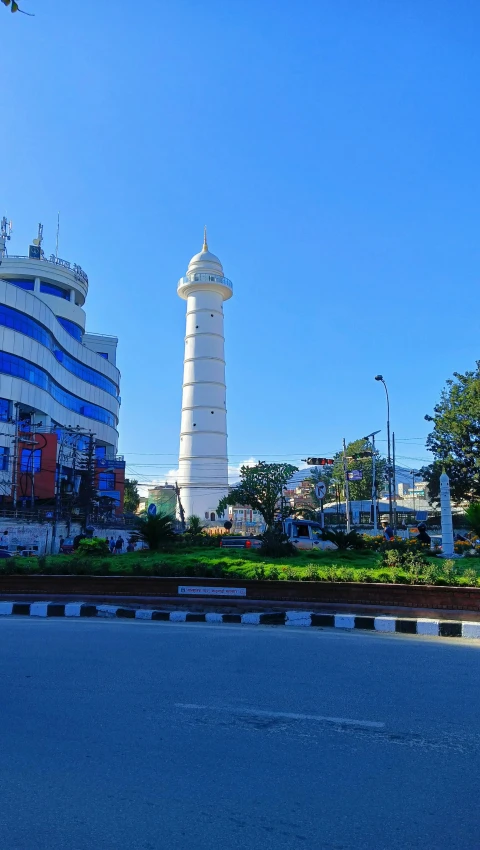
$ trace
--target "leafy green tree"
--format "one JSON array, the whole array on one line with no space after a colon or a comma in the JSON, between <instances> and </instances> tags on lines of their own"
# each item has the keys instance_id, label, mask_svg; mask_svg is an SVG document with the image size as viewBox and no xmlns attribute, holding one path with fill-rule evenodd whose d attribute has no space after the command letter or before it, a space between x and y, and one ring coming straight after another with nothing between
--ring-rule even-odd
<instances>
[{"instance_id":1,"label":"leafy green tree","mask_svg":"<svg viewBox=\"0 0 480 850\"><path fill-rule=\"evenodd\" d=\"M205 527L202 523L200 518L196 515L191 515L187 520L187 533L189 534L196 535L201 534Z\"/></svg>"},{"instance_id":2,"label":"leafy green tree","mask_svg":"<svg viewBox=\"0 0 480 850\"><path fill-rule=\"evenodd\" d=\"M222 513L228 505L248 505L262 514L268 529L273 527L278 504L283 488L298 468L288 463L268 463L261 460L256 466L241 466L240 471L240 482L232 488L229 494L220 501L217 509L218 513Z\"/></svg>"},{"instance_id":3,"label":"leafy green tree","mask_svg":"<svg viewBox=\"0 0 480 850\"><path fill-rule=\"evenodd\" d=\"M348 471L358 470L362 472L363 476L361 481L349 481L349 492L351 500L370 500L372 495L372 456L364 458L358 458L346 461ZM332 472L332 484L336 483L342 493L344 490L343 450L335 454ZM353 457L363 452L372 452L372 443L363 437L347 444L347 457ZM376 449L376 480L377 494L381 492L386 478L387 461L381 457Z\"/></svg>"},{"instance_id":4,"label":"leafy green tree","mask_svg":"<svg viewBox=\"0 0 480 850\"><path fill-rule=\"evenodd\" d=\"M428 484L430 501L439 502L439 479L444 467L450 479L450 487L453 501L458 502L468 499L480 499L480 361L477 361L475 370L462 374L455 372L453 379L447 380L446 385L441 394L440 401L435 407L433 416L427 415L425 419L433 423L433 429L427 438L426 446L433 454L435 459L433 463L423 468L421 472Z\"/></svg>"},{"instance_id":5,"label":"leafy green tree","mask_svg":"<svg viewBox=\"0 0 480 850\"><path fill-rule=\"evenodd\" d=\"M173 518L169 515L158 514L154 515L147 515L138 518L137 533L139 538L145 542L151 551L157 551L163 545L171 541L175 538L175 534L173 524Z\"/></svg>"},{"instance_id":6,"label":"leafy green tree","mask_svg":"<svg viewBox=\"0 0 480 850\"><path fill-rule=\"evenodd\" d=\"M323 467L313 467L308 478L304 483L310 486L305 494L306 498L305 505L313 509L313 512L321 507L321 500L315 495L315 488L318 483L323 482L326 487L326 495L323 502L329 501L335 498L335 489L333 479L333 470L332 466L327 466Z\"/></svg>"},{"instance_id":7,"label":"leafy green tree","mask_svg":"<svg viewBox=\"0 0 480 850\"><path fill-rule=\"evenodd\" d=\"M124 500L124 510L127 512L134 512L137 510L140 500L140 496L138 490L138 480L125 479Z\"/></svg>"},{"instance_id":8,"label":"leafy green tree","mask_svg":"<svg viewBox=\"0 0 480 850\"><path fill-rule=\"evenodd\" d=\"M19 12L26 15L30 16L34 16L33 13L29 13L24 11L25 10L20 9L16 0L1 0L1 1L6 7L10 6L10 9L12 13Z\"/></svg>"}]
</instances>

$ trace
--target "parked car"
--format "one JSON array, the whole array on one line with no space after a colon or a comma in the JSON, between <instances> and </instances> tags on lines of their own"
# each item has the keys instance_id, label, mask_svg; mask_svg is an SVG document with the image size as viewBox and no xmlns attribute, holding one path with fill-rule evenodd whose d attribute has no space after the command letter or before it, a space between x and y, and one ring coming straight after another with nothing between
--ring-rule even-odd
<instances>
[{"instance_id":1,"label":"parked car","mask_svg":"<svg viewBox=\"0 0 480 850\"><path fill-rule=\"evenodd\" d=\"M3 558L9 558L13 557L12 553L8 552L7 550L1 549L0 550L0 559Z\"/></svg>"}]
</instances>

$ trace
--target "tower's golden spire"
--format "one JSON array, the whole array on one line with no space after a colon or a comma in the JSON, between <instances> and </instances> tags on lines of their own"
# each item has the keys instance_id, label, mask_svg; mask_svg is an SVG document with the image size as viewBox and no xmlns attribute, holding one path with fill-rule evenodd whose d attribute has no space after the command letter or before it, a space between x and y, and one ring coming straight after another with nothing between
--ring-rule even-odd
<instances>
[{"instance_id":1,"label":"tower's golden spire","mask_svg":"<svg viewBox=\"0 0 480 850\"><path fill-rule=\"evenodd\" d=\"M207 237L207 227L205 224L204 229L204 238L202 251L205 252L209 251L208 250Z\"/></svg>"}]
</instances>

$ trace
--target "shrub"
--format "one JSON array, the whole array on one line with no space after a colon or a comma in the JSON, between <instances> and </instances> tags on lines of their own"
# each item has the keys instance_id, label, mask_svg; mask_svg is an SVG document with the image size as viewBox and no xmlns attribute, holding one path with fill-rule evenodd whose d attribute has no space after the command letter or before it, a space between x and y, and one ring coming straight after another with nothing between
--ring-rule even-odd
<instances>
[{"instance_id":1,"label":"shrub","mask_svg":"<svg viewBox=\"0 0 480 850\"><path fill-rule=\"evenodd\" d=\"M272 557L283 557L297 554L297 551L286 535L276 530L267 530L262 537L262 543L259 551L264 555Z\"/></svg>"},{"instance_id":2,"label":"shrub","mask_svg":"<svg viewBox=\"0 0 480 850\"><path fill-rule=\"evenodd\" d=\"M91 538L84 538L79 541L77 552L79 556L86 556L88 557L109 555L109 546L105 538L93 537Z\"/></svg>"},{"instance_id":3,"label":"shrub","mask_svg":"<svg viewBox=\"0 0 480 850\"><path fill-rule=\"evenodd\" d=\"M156 514L158 515L147 515L140 518L139 517L137 531L139 538L146 543L151 551L158 551L164 545L172 542L176 537L173 526L173 518L169 515Z\"/></svg>"},{"instance_id":4,"label":"shrub","mask_svg":"<svg viewBox=\"0 0 480 850\"><path fill-rule=\"evenodd\" d=\"M366 548L366 542L364 538L354 530L347 533L343 531L322 530L322 538L327 541L334 543L339 551L352 550L358 550Z\"/></svg>"}]
</instances>

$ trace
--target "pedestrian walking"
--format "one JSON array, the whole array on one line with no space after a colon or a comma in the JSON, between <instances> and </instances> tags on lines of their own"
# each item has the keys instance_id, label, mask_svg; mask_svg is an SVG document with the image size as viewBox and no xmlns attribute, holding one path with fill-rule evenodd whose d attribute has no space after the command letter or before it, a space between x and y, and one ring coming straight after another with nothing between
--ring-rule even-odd
<instances>
[{"instance_id":1,"label":"pedestrian walking","mask_svg":"<svg viewBox=\"0 0 480 850\"><path fill-rule=\"evenodd\" d=\"M115 550L116 554L120 554L122 551L124 542L122 537L120 536L116 539L115 546Z\"/></svg>"},{"instance_id":2,"label":"pedestrian walking","mask_svg":"<svg viewBox=\"0 0 480 850\"><path fill-rule=\"evenodd\" d=\"M109 546L111 555L112 554L113 554L115 550L115 541L113 537L114 536L111 536Z\"/></svg>"}]
</instances>

